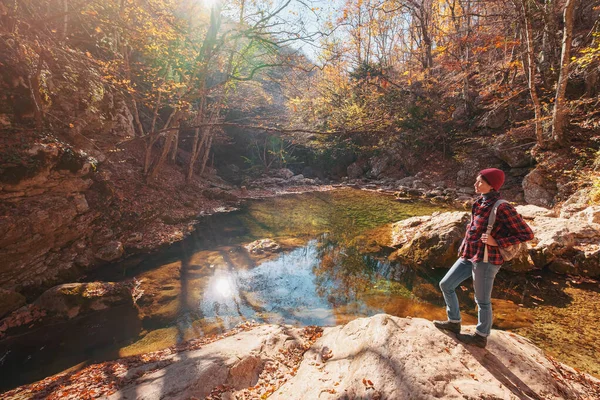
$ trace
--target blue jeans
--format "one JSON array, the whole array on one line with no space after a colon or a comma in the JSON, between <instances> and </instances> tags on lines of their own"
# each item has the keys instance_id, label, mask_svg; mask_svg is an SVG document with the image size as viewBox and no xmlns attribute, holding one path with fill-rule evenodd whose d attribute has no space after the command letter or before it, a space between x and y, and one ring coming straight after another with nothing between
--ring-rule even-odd
<instances>
[{"instance_id":1,"label":"blue jeans","mask_svg":"<svg viewBox=\"0 0 600 400\"><path fill-rule=\"evenodd\" d=\"M490 335L493 320L491 300L491 294L495 277L501 266L489 263L479 262L475 263L465 259L459 258L443 278L439 285L442 291L445 300L448 320L452 322L461 322L460 312L458 299L455 290L463 281L472 276L475 295L475 300L478 306L478 323L476 327L476 333L482 336L486 337Z\"/></svg>"}]
</instances>

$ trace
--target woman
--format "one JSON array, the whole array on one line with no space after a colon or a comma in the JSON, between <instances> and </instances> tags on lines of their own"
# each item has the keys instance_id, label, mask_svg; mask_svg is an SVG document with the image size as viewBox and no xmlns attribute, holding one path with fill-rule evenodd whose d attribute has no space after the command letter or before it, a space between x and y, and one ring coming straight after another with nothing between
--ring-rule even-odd
<instances>
[{"instance_id":1,"label":"woman","mask_svg":"<svg viewBox=\"0 0 600 400\"><path fill-rule=\"evenodd\" d=\"M503 262L498 246L504 247L533 239L534 235L531 229L511 205L507 203L503 203L498 206L496 222L490 235L485 235L489 216L495 203L500 197L499 190L504 183L505 177L503 171L495 168L481 170L475 182L475 192L481 195L472 206L472 217L459 250L459 258L439 284L445 299L448 321L433 321L436 327L456 333L459 340L465 343L485 348L492 325L492 317L491 294L495 277ZM458 300L455 290L460 284L472 275L476 302L478 306L478 322L474 335L460 334L461 320ZM488 262L483 262L486 244L488 248Z\"/></svg>"}]
</instances>

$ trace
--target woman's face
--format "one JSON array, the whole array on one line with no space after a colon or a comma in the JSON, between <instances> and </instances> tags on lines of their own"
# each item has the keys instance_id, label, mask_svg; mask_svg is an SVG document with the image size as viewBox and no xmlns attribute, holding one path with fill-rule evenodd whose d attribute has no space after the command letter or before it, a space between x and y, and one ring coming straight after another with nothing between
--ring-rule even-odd
<instances>
[{"instance_id":1,"label":"woman's face","mask_svg":"<svg viewBox=\"0 0 600 400\"><path fill-rule=\"evenodd\" d=\"M476 179L474 186L475 192L479 194L485 194L490 192L493 188L493 187L486 182L485 181L480 175Z\"/></svg>"}]
</instances>

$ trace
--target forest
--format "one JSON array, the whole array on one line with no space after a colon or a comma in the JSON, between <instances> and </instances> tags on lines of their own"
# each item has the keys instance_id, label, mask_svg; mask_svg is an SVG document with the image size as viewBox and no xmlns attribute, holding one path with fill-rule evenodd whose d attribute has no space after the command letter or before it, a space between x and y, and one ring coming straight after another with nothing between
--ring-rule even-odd
<instances>
[{"instance_id":1,"label":"forest","mask_svg":"<svg viewBox=\"0 0 600 400\"><path fill-rule=\"evenodd\" d=\"M85 363L149 353L149 358L127 358L127 371L155 362L162 367L172 362L170 355L196 349L234 334L255 330L255 322L348 326L354 318L384 312L398 317L437 318L443 304L435 269L455 255L457 229L464 229L475 194L472 186L480 170L497 167L507 175L501 192L533 226L536 236L525 257L510 263L496 299L503 315L493 329L515 332L578 370L567 373L550 357L545 365L553 376L568 376L573 388L600 392L597 345L588 345L593 327L580 322L597 299L600 265L600 0L0 0L0 374L12 373L0 390L15 389L14 398L61 398L62 378L24 389L15 388ZM13 368L31 348L50 348L39 339L44 328L86 322L103 328L102 356L82 358L94 352L69 335L74 353L57 360L40 355L44 371ZM263 278L261 267L278 265L280 252L306 270L314 281L294 310L271 311L258 300L289 289L289 279L306 284L303 276ZM310 327L293 334L300 347L278 351L288 359L277 361L287 376L294 376L305 352L321 337L322 329ZM536 398L520 386L506 385L505 360L499 354L487 368L509 391L489 393L490 398ZM266 279L265 285L237 298L228 277L235 269L236 279ZM283 383L258 385L235 398L267 398ZM366 398L387 398L369 376L356 379ZM96 394L72 388L71 398L93 398L115 392L104 377ZM235 306L226 302L211 308L201 301L220 291L234 294ZM244 324L229 324L217 308L238 310ZM217 398L231 388L228 382L197 397ZM111 337L117 314L129 321ZM79 384L93 380L90 369L81 369ZM536 391L542 376L522 378ZM134 379L129 377L113 384L122 389ZM440 230L434 241L418 236ZM323 364L331 358L326 350L318 350ZM560 314L560 329L547 321ZM462 299L475 309L474 300L464 293ZM311 256L316 264L296 260ZM451 352L445 345L435 353ZM327 387L329 395L342 388ZM328 317L316 317L325 308Z\"/></svg>"}]
</instances>

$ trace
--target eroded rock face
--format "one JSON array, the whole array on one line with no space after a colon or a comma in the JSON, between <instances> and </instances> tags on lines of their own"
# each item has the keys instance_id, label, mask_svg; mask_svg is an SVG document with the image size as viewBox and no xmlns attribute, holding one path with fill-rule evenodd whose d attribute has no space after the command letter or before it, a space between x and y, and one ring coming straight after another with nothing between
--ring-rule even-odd
<instances>
[{"instance_id":1,"label":"eroded rock face","mask_svg":"<svg viewBox=\"0 0 600 400\"><path fill-rule=\"evenodd\" d=\"M97 215L91 212L85 194L93 183L90 177L95 167L95 161L84 154L52 143L48 144L36 144L20 156L31 157L31 168L20 167L21 175L16 175L5 169L1 177L0 198L0 265L0 286L15 287L38 285L46 281L52 281L61 271L73 268L76 263L75 258L81 253L80 244L92 230L91 226Z\"/></svg>"},{"instance_id":2,"label":"eroded rock face","mask_svg":"<svg viewBox=\"0 0 600 400\"><path fill-rule=\"evenodd\" d=\"M413 267L449 267L456 261L458 249L464 236L466 225L470 217L470 213L464 212L452 212L448 213L435 213L430 216L413 217L396 223L392 225L392 247L400 247L390 258L397 260L400 264Z\"/></svg>"}]
</instances>

